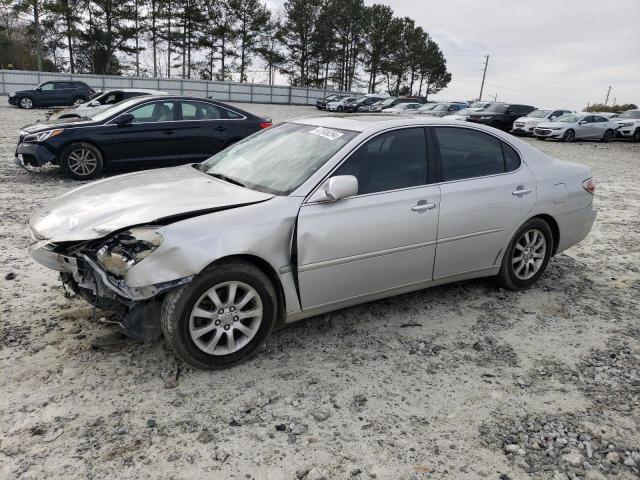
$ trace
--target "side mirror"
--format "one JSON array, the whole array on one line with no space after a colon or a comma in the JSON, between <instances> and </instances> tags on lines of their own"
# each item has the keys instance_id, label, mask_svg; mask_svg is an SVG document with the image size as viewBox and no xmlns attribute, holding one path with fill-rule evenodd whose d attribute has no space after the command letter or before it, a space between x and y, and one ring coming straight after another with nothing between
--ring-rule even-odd
<instances>
[{"instance_id":1,"label":"side mirror","mask_svg":"<svg viewBox=\"0 0 640 480\"><path fill-rule=\"evenodd\" d=\"M96 100L92 100L88 105L93 107L100 106L100 102Z\"/></svg>"},{"instance_id":2,"label":"side mirror","mask_svg":"<svg viewBox=\"0 0 640 480\"><path fill-rule=\"evenodd\" d=\"M310 199L310 201L318 201L333 202L356 195L358 192L358 181L356 177L351 175L342 175L329 178L315 193Z\"/></svg>"},{"instance_id":3,"label":"side mirror","mask_svg":"<svg viewBox=\"0 0 640 480\"><path fill-rule=\"evenodd\" d=\"M589 123L585 120L581 120L579 123L579 125L583 125L587 123Z\"/></svg>"},{"instance_id":4,"label":"side mirror","mask_svg":"<svg viewBox=\"0 0 640 480\"><path fill-rule=\"evenodd\" d=\"M133 121L134 117L131 113L126 113L119 116L114 119L113 123L119 126L122 126L130 124Z\"/></svg>"}]
</instances>

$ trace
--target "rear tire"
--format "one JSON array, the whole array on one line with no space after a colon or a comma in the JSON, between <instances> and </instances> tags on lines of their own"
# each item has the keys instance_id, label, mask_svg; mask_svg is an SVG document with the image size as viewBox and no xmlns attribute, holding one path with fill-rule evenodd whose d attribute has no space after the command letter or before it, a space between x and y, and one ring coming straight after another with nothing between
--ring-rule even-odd
<instances>
[{"instance_id":1,"label":"rear tire","mask_svg":"<svg viewBox=\"0 0 640 480\"><path fill-rule=\"evenodd\" d=\"M266 274L249 262L234 260L212 265L196 276L191 283L171 291L162 302L161 323L165 338L177 356L187 363L197 368L210 370L228 368L241 362L253 355L271 332L276 322L277 310L277 298L274 287ZM261 309L261 317L247 315ZM243 305L243 299L251 292L253 296ZM232 283L236 285L234 293L230 293ZM201 318L196 311L207 315ZM216 292L212 298L210 291Z\"/></svg>"},{"instance_id":2,"label":"rear tire","mask_svg":"<svg viewBox=\"0 0 640 480\"><path fill-rule=\"evenodd\" d=\"M613 130L607 129L609 130L606 130L601 140L602 143L608 143L613 139L614 135L614 134Z\"/></svg>"},{"instance_id":3,"label":"rear tire","mask_svg":"<svg viewBox=\"0 0 640 480\"><path fill-rule=\"evenodd\" d=\"M337 109L338 112L343 112L344 108L342 106L338 106Z\"/></svg>"},{"instance_id":4,"label":"rear tire","mask_svg":"<svg viewBox=\"0 0 640 480\"><path fill-rule=\"evenodd\" d=\"M65 148L61 155L59 161L62 172L66 175L76 180L87 180L94 179L102 173L104 165L102 154L94 145L84 142L76 142Z\"/></svg>"},{"instance_id":5,"label":"rear tire","mask_svg":"<svg viewBox=\"0 0 640 480\"><path fill-rule=\"evenodd\" d=\"M27 96L20 99L18 104L21 109L30 109L34 108L35 105L32 98Z\"/></svg>"},{"instance_id":6,"label":"rear tire","mask_svg":"<svg viewBox=\"0 0 640 480\"><path fill-rule=\"evenodd\" d=\"M562 138L563 142L565 142L569 143L574 141L575 139L575 131L572 129L568 129L564 134Z\"/></svg>"},{"instance_id":7,"label":"rear tire","mask_svg":"<svg viewBox=\"0 0 640 480\"><path fill-rule=\"evenodd\" d=\"M540 218L533 218L524 223L516 233L511 241L503 258L501 268L497 278L498 283L503 287L513 290L519 290L527 288L534 284L546 270L553 249L554 241L552 232L548 224Z\"/></svg>"}]
</instances>

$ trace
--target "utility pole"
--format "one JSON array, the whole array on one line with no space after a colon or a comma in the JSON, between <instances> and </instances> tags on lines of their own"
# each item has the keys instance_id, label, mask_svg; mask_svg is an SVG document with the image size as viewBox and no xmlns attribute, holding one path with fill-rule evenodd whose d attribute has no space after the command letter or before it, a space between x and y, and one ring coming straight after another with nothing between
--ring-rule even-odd
<instances>
[{"instance_id":1,"label":"utility pole","mask_svg":"<svg viewBox=\"0 0 640 480\"><path fill-rule=\"evenodd\" d=\"M479 100L480 102L482 100L482 96L483 90L486 74L489 59L489 55L486 55L486 57L482 80L480 92L478 101Z\"/></svg>"},{"instance_id":2,"label":"utility pole","mask_svg":"<svg viewBox=\"0 0 640 480\"><path fill-rule=\"evenodd\" d=\"M605 101L604 105L606 106L608 102L609 97L611 89L611 86L609 86Z\"/></svg>"},{"instance_id":3,"label":"utility pole","mask_svg":"<svg viewBox=\"0 0 640 480\"><path fill-rule=\"evenodd\" d=\"M38 71L42 71L42 47L40 30L39 17L39 6L38 4L40 0L33 0L34 25L35 29L36 37L37 63L37 67Z\"/></svg>"}]
</instances>

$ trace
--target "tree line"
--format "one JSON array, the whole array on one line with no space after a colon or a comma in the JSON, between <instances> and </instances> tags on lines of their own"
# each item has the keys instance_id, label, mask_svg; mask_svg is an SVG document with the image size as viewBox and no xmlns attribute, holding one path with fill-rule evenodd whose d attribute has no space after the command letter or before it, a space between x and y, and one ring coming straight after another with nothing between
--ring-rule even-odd
<instances>
[{"instance_id":1,"label":"tree line","mask_svg":"<svg viewBox=\"0 0 640 480\"><path fill-rule=\"evenodd\" d=\"M639 107L633 103L629 104L616 105L607 105L600 103L595 103L589 105L583 109L583 111L590 112L608 112L621 113L628 110L635 110Z\"/></svg>"},{"instance_id":2,"label":"tree line","mask_svg":"<svg viewBox=\"0 0 640 480\"><path fill-rule=\"evenodd\" d=\"M256 68L266 73L266 79L271 85L278 73L286 75L292 85L345 90L364 89L370 92L386 91L396 95L412 93L427 96L443 89L451 80L443 54L435 41L411 17L397 18L390 6L375 4L367 7L362 0L287 0L278 16L259 0L0 0L0 62L4 68L118 75L129 74L145 76L250 81Z\"/></svg>"}]
</instances>

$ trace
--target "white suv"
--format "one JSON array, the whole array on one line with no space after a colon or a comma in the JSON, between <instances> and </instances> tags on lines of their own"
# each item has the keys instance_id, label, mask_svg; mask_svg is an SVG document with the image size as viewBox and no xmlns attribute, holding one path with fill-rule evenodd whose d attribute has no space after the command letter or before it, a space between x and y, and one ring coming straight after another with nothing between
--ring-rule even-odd
<instances>
[{"instance_id":1,"label":"white suv","mask_svg":"<svg viewBox=\"0 0 640 480\"><path fill-rule=\"evenodd\" d=\"M629 110L624 112L612 120L618 123L619 127L616 131L616 136L622 138L630 138L634 143L640 142L640 110Z\"/></svg>"},{"instance_id":2,"label":"white suv","mask_svg":"<svg viewBox=\"0 0 640 480\"><path fill-rule=\"evenodd\" d=\"M534 128L544 122L551 121L563 115L573 113L574 111L564 109L552 110L544 110L536 109L525 116L517 119L514 122L511 132L516 135L534 135Z\"/></svg>"},{"instance_id":3,"label":"white suv","mask_svg":"<svg viewBox=\"0 0 640 480\"><path fill-rule=\"evenodd\" d=\"M346 97L336 101L327 103L325 109L329 111L333 111L342 112L344 111L344 106L351 103L356 101L356 97Z\"/></svg>"}]
</instances>

